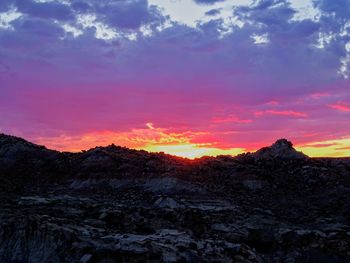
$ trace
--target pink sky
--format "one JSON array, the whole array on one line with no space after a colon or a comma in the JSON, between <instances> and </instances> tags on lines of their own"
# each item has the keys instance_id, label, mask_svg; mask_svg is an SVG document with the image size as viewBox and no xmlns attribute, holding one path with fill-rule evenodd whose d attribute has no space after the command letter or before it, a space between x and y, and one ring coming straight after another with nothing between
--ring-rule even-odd
<instances>
[{"instance_id":1,"label":"pink sky","mask_svg":"<svg viewBox=\"0 0 350 263\"><path fill-rule=\"evenodd\" d=\"M304 8L287 1L258 1L251 3L232 4L232 1L199 1L185 0L179 3L139 0L100 3L88 0L79 2L45 1L14 2L5 0L0 3L0 131L22 137L58 150L80 150L113 143L134 148L165 152L190 157L206 155L231 154L255 150L282 137L292 140L300 149L313 156L350 156L350 85L349 76L350 54L349 15L344 12L350 5L347 1L316 0ZM192 16L176 11L187 6L192 8Z\"/></svg>"}]
</instances>

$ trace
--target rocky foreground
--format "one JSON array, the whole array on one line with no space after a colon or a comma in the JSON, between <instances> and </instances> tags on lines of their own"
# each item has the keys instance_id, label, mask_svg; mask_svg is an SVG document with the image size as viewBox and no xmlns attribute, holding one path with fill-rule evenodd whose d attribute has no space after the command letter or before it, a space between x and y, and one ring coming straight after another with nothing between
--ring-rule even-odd
<instances>
[{"instance_id":1,"label":"rocky foreground","mask_svg":"<svg viewBox=\"0 0 350 263\"><path fill-rule=\"evenodd\" d=\"M0 262L109 262L328 262L350 262L350 159L310 158L294 150L291 143L283 139L254 153L243 154L236 157L221 156L216 158L201 158L193 161L163 154L154 154L115 146L99 147L79 153L59 153L14 137L0 134Z\"/></svg>"}]
</instances>

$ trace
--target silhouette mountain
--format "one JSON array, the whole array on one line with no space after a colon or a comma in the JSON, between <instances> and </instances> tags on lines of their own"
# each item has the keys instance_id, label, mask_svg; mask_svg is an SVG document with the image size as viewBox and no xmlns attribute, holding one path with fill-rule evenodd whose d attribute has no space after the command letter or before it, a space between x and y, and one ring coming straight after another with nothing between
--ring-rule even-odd
<instances>
[{"instance_id":1,"label":"silhouette mountain","mask_svg":"<svg viewBox=\"0 0 350 263\"><path fill-rule=\"evenodd\" d=\"M291 142L286 139L280 139L268 147L264 147L254 153L254 156L259 159L277 158L278 159L301 159L308 158L308 156L307 156L301 152L296 151L293 147L293 146L292 142Z\"/></svg>"},{"instance_id":2,"label":"silhouette mountain","mask_svg":"<svg viewBox=\"0 0 350 263\"><path fill-rule=\"evenodd\" d=\"M350 158L310 158L294 149L292 143L285 139L278 140L273 144L255 152L232 156L204 157L192 160L160 153L150 153L117 146L98 147L77 153L59 152L39 146L16 137L0 134L0 262L204 262L350 262L348 251L350 246Z\"/></svg>"}]
</instances>

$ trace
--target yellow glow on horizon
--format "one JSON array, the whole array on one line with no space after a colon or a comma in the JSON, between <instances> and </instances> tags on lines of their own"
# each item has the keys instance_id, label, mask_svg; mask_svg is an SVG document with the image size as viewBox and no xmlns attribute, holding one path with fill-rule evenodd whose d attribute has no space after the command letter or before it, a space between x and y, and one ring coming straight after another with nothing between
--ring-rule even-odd
<instances>
[{"instance_id":1,"label":"yellow glow on horizon","mask_svg":"<svg viewBox=\"0 0 350 263\"><path fill-rule=\"evenodd\" d=\"M297 150L301 151L307 155L311 157L350 157L350 138L342 138L340 139L330 140L314 142L296 147Z\"/></svg>"},{"instance_id":2,"label":"yellow glow on horizon","mask_svg":"<svg viewBox=\"0 0 350 263\"><path fill-rule=\"evenodd\" d=\"M42 139L36 143L44 145L50 149L53 149L63 151L78 152L92 148L96 146L106 146L113 143L122 146L139 150L145 150L151 152L163 152L167 154L174 155L191 159L198 158L205 156L231 155L234 156L246 152L244 148L221 149L210 145L210 143L206 144L182 143L176 144L172 143L168 145L167 144L147 143L144 145L129 145L128 141L124 140L114 140L116 137L108 138L101 140L92 136L84 136L79 140L72 138L67 138L59 137L60 140L52 139ZM301 145L294 147L298 150L311 157L350 157L350 138L344 139L334 140L314 142L305 145ZM250 152L255 152L253 148Z\"/></svg>"},{"instance_id":3,"label":"yellow glow on horizon","mask_svg":"<svg viewBox=\"0 0 350 263\"><path fill-rule=\"evenodd\" d=\"M62 134L55 137L40 137L33 139L34 142L46 146L47 148L62 151L78 152L82 150L87 150L97 146L105 146L115 144L133 149L144 150L151 152L163 152L169 154L192 159L204 156L231 155L235 156L247 151L247 149L241 148L220 148L220 144L203 139L200 139L200 136L208 134L208 132L189 131L171 132L164 128L157 127L151 122L147 122L144 127L123 132L105 131L97 131L79 135L73 136ZM296 146L295 148L300 151L311 157L350 157L350 137L344 137L331 140L319 141ZM253 148L248 150L252 152L260 148L269 145L257 145ZM195 140L204 142L198 143L194 143Z\"/></svg>"},{"instance_id":4,"label":"yellow glow on horizon","mask_svg":"<svg viewBox=\"0 0 350 263\"><path fill-rule=\"evenodd\" d=\"M191 159L198 158L203 156L207 156L230 155L237 155L244 152L243 149L238 148L228 149L222 149L211 147L202 146L197 144L181 144L177 145L148 145L144 147L139 148L151 152L163 152L169 154L187 158Z\"/></svg>"},{"instance_id":5,"label":"yellow glow on horizon","mask_svg":"<svg viewBox=\"0 0 350 263\"><path fill-rule=\"evenodd\" d=\"M150 152L163 152L168 154L191 159L198 158L205 156L231 155L234 156L246 152L244 148L221 149L209 143L205 144L198 144L187 142L175 142L173 141L168 144L164 141L161 143L153 141L140 140L137 138L127 140L124 136L116 136L114 133L113 136L106 136L107 134L103 136L86 135L79 138L66 137L62 136L54 138L42 138L34 141L39 144L44 145L48 148L61 151L78 152L82 150L87 150L96 146L106 146L113 143L117 145L124 146L132 149L143 150ZM314 142L303 145L295 145L296 149L311 157L350 157L350 138ZM250 149L250 152L253 152L264 146L262 146L255 149Z\"/></svg>"}]
</instances>

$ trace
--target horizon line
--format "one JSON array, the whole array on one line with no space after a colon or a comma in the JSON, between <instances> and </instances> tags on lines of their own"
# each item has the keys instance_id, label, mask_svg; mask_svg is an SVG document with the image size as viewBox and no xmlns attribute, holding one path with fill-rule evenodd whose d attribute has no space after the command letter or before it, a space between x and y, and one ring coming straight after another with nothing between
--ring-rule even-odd
<instances>
[{"instance_id":1,"label":"horizon line","mask_svg":"<svg viewBox=\"0 0 350 263\"><path fill-rule=\"evenodd\" d=\"M203 155L191 157L183 156L171 153L164 151L154 151L146 149L140 148L136 148L122 145L111 142L109 144L92 146L88 148L75 150L64 150L56 149L47 145L35 142L29 139L22 137L14 135L4 133L0 133L0 136L11 137L18 139L23 140L28 143L35 145L39 147L43 147L50 151L54 151L62 153L69 153L74 154L87 152L93 150L97 148L107 148L112 146L134 151L143 151L149 154L162 154L167 155L173 157L180 158L188 160L195 160L205 158L216 158L222 156L227 156L235 158L243 154L252 154L260 150L260 149L267 148L273 145L277 141L283 139L292 142L288 139L282 138L276 140L272 143L268 145L261 147L252 151L242 151L241 153L235 154L219 153L215 155ZM303 147L294 146L293 142L292 145L293 149L305 155L309 158L316 159L320 159L324 158L331 159L345 159L350 158L350 156L313 156L306 153L301 149ZM176 145L170 145L173 146L178 146Z\"/></svg>"}]
</instances>

